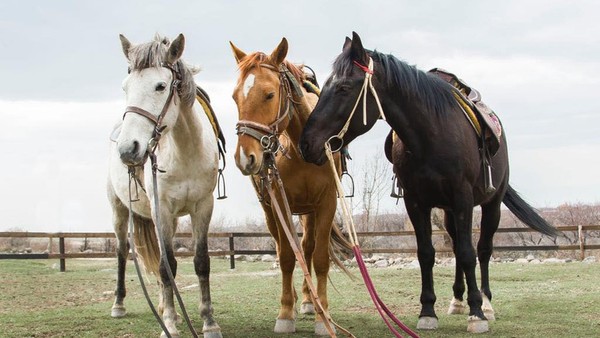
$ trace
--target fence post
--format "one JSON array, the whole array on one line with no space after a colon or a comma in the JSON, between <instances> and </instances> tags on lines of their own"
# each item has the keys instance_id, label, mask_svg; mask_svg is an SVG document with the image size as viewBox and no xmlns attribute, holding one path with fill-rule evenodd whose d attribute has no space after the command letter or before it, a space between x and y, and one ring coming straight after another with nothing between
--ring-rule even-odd
<instances>
[{"instance_id":1,"label":"fence post","mask_svg":"<svg viewBox=\"0 0 600 338\"><path fill-rule=\"evenodd\" d=\"M229 233L229 250L231 251L230 260L230 269L235 269L235 256L234 241L234 237L233 233Z\"/></svg>"},{"instance_id":2,"label":"fence post","mask_svg":"<svg viewBox=\"0 0 600 338\"><path fill-rule=\"evenodd\" d=\"M65 272L66 270L64 254L65 254L65 238L61 236L59 238L59 243L60 263L60 272Z\"/></svg>"},{"instance_id":3,"label":"fence post","mask_svg":"<svg viewBox=\"0 0 600 338\"><path fill-rule=\"evenodd\" d=\"M582 225L578 225L578 232L580 251L580 259L582 262L585 258L585 239L583 231L583 227Z\"/></svg>"}]
</instances>

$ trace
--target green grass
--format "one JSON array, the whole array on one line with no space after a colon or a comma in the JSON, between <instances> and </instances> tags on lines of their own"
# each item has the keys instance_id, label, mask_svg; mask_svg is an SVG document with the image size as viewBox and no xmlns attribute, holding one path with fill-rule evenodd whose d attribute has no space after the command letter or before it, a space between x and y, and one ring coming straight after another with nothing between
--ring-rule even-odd
<instances>
[{"instance_id":1,"label":"green grass","mask_svg":"<svg viewBox=\"0 0 600 338\"><path fill-rule=\"evenodd\" d=\"M128 293L125 302L128 314L125 318L115 319L110 317L116 273L116 260L73 259L67 261L67 272L61 273L54 268L56 261L0 260L0 337L156 337L160 331L144 299L132 265L128 265L127 279ZM490 323L491 331L483 336L506 337L584 337L597 336L600 331L600 264L567 263L561 264L524 265L511 263L491 265L492 287L497 320ZM299 315L297 323L297 333L292 335L279 335L272 332L278 309L281 281L277 270L271 270L269 263L255 263L237 262L235 271L229 270L229 261L212 258L212 294L215 317L222 329L225 337L313 337L313 316ZM333 272L330 280L337 290L329 287L330 310L334 319L357 337L391 337L373 306L361 280L352 281L339 272ZM369 270L381 297L395 314L411 328L415 327L419 310L420 279L418 270L400 270L390 268ZM450 298L454 269L450 267L436 267L434 271L438 301L436 305L440 328L432 332L418 332L424 337L473 337L466 333L466 316L449 316L445 314ZM203 326L197 311L199 288L185 288L197 283L191 259L183 259L179 265L178 284L194 325L198 331ZM184 323L178 326L183 337L189 337ZM157 298L157 286L150 282L150 293ZM296 273L298 289L300 284L300 274Z\"/></svg>"}]
</instances>

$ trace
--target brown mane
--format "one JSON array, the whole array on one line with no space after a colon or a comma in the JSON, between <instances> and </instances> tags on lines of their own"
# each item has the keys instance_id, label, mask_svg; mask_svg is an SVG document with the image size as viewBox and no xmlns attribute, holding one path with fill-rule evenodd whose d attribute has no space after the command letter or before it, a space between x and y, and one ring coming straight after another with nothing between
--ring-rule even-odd
<instances>
[{"instance_id":1,"label":"brown mane","mask_svg":"<svg viewBox=\"0 0 600 338\"><path fill-rule=\"evenodd\" d=\"M238 63L238 67L240 72L240 80L244 79L253 68L261 66L259 64L268 64L275 67L279 67L279 65L275 65L265 53L260 52L256 52L246 56ZM306 78L304 73L301 69L304 65L296 65L286 60L282 63L286 66L296 79L298 81L301 83Z\"/></svg>"}]
</instances>

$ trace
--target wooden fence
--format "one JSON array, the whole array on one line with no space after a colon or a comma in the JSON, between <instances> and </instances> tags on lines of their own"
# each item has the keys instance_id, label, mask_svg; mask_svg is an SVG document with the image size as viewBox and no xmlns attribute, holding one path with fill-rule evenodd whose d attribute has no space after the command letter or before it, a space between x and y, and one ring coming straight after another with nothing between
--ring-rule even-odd
<instances>
[{"instance_id":1,"label":"wooden fence","mask_svg":"<svg viewBox=\"0 0 600 338\"><path fill-rule=\"evenodd\" d=\"M49 242L47 253L0 253L0 259L58 259L60 263L60 271L66 271L66 259L77 258L111 258L116 256L114 252L66 252L65 239L115 239L115 234L111 232L92 233L72 232L58 232L54 233L38 232L0 232L0 238L47 238ZM562 232L577 232L578 243L565 245L527 245L495 246L494 251L579 251L581 259L585 258L585 250L600 250L600 244L586 244L585 231L600 231L600 225L581 225L579 226L564 226L557 228ZM258 238L271 237L269 233L263 232L216 232L208 234L210 238L219 238L228 239L228 250L209 251L210 256L229 256L231 269L235 268L235 255L250 255L275 254L275 250L258 250L236 249L235 238ZM413 231L388 231L384 232L364 232L358 233L358 238L373 237L395 237L414 236ZM364 254L376 254L380 253L391 254L397 253L416 254L416 247L412 248L379 248L361 249ZM499 228L497 233L515 233L536 232L530 228L520 227L512 228ZM175 252L177 257L193 256L193 252ZM438 236L448 235L444 230L434 230L431 235ZM191 238L191 233L177 233L175 238ZM53 253L53 243L56 238L58 242L58 253ZM436 252L451 252L450 248L436 248ZM472 232L476 233L480 230L475 228Z\"/></svg>"}]
</instances>

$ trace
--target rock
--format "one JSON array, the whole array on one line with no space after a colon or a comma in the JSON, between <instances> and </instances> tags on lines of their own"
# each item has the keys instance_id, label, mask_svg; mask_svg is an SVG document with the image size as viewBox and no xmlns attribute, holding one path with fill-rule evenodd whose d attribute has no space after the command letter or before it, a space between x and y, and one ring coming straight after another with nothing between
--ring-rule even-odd
<instances>
[{"instance_id":1,"label":"rock","mask_svg":"<svg viewBox=\"0 0 600 338\"><path fill-rule=\"evenodd\" d=\"M535 259L535 258L532 254L528 254L530 255L527 255L526 259L528 260L526 261L531 261Z\"/></svg>"},{"instance_id":2,"label":"rock","mask_svg":"<svg viewBox=\"0 0 600 338\"><path fill-rule=\"evenodd\" d=\"M515 260L515 263L522 264L528 263L530 261L526 258L519 258Z\"/></svg>"},{"instance_id":3,"label":"rock","mask_svg":"<svg viewBox=\"0 0 600 338\"><path fill-rule=\"evenodd\" d=\"M185 253L190 251L185 247L181 247L177 249L176 252L181 253Z\"/></svg>"},{"instance_id":4,"label":"rock","mask_svg":"<svg viewBox=\"0 0 600 338\"><path fill-rule=\"evenodd\" d=\"M419 269L420 267L419 261L417 260L413 260L412 262L406 265L406 268L413 269Z\"/></svg>"},{"instance_id":5,"label":"rock","mask_svg":"<svg viewBox=\"0 0 600 338\"><path fill-rule=\"evenodd\" d=\"M544 259L543 261L545 264L548 263L554 264L559 263L564 263L565 261L561 259L555 258L546 258L548 259Z\"/></svg>"},{"instance_id":6,"label":"rock","mask_svg":"<svg viewBox=\"0 0 600 338\"><path fill-rule=\"evenodd\" d=\"M242 261L246 260L246 256L244 255L234 255L234 260L238 261Z\"/></svg>"},{"instance_id":7,"label":"rock","mask_svg":"<svg viewBox=\"0 0 600 338\"><path fill-rule=\"evenodd\" d=\"M276 260L274 256L266 254L267 255L262 255L260 259L262 263L263 262L275 262Z\"/></svg>"},{"instance_id":8,"label":"rock","mask_svg":"<svg viewBox=\"0 0 600 338\"><path fill-rule=\"evenodd\" d=\"M538 259L534 259L528 262L531 264L541 264L542 262Z\"/></svg>"},{"instance_id":9,"label":"rock","mask_svg":"<svg viewBox=\"0 0 600 338\"><path fill-rule=\"evenodd\" d=\"M597 261L595 256L590 256L586 257L583 261L585 263L595 263Z\"/></svg>"},{"instance_id":10,"label":"rock","mask_svg":"<svg viewBox=\"0 0 600 338\"><path fill-rule=\"evenodd\" d=\"M388 260L386 259L383 259L376 261L374 264L375 267L380 268L384 268L388 266Z\"/></svg>"}]
</instances>

